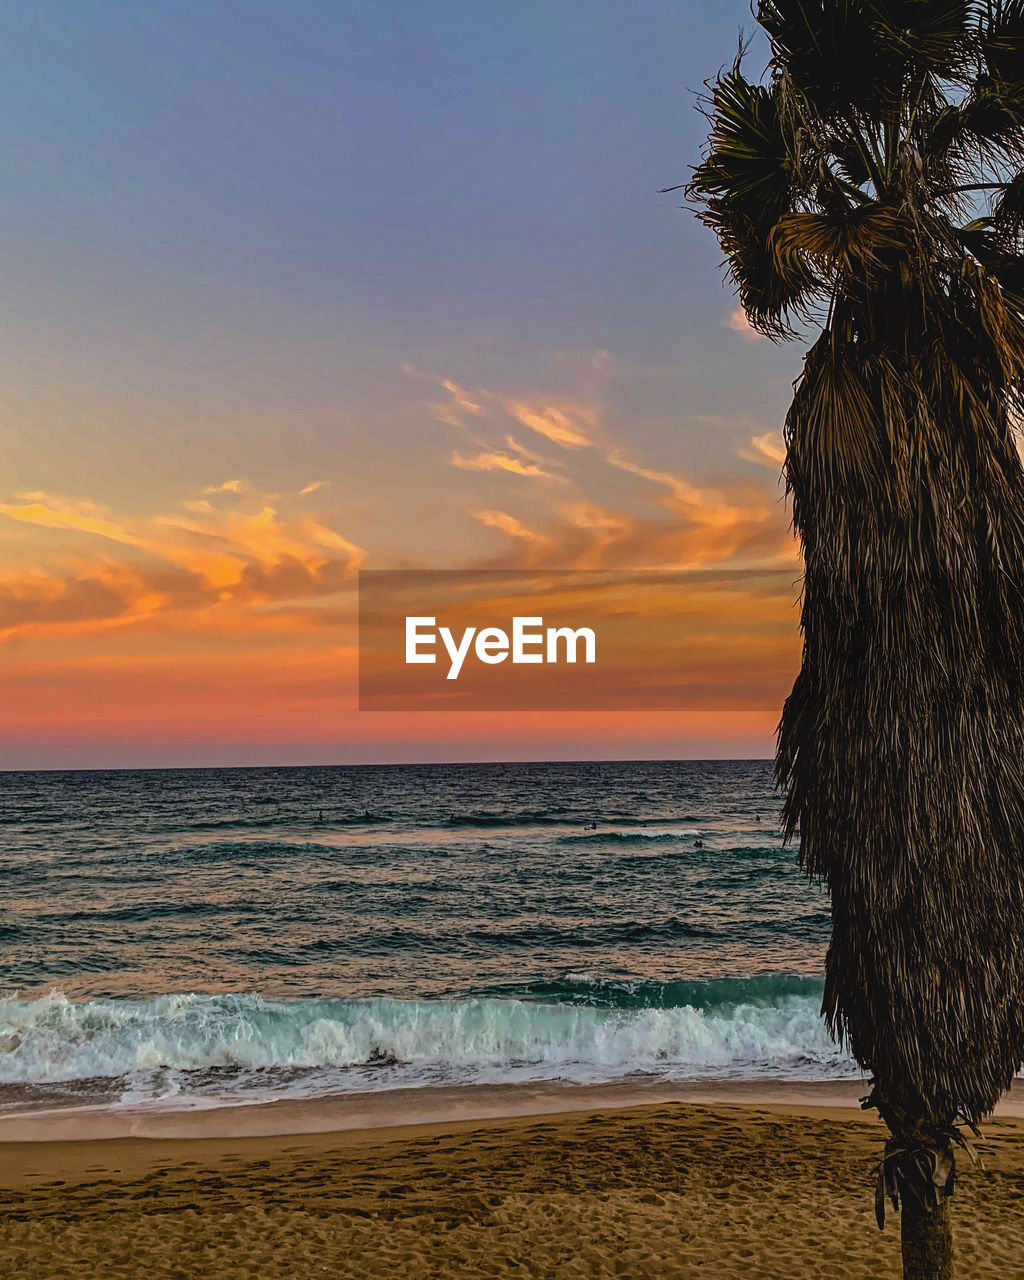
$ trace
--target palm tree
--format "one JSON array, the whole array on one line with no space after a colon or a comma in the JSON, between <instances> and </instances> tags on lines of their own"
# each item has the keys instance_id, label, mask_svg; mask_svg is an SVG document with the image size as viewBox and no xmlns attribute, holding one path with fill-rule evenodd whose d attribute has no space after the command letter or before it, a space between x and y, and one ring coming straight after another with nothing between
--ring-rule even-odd
<instances>
[{"instance_id":1,"label":"palm tree","mask_svg":"<svg viewBox=\"0 0 1024 1280\"><path fill-rule=\"evenodd\" d=\"M744 78L740 59L707 86L708 148L687 189L703 221L716 232L750 324L778 340L817 325L785 424L787 481L804 559L802 668L781 717L776 764L788 835L801 834L801 866L829 887L833 912L822 1013L873 1079L869 1099L890 1128L875 1201L881 1226L887 1197L900 1208L905 1277L951 1277L953 1263L948 1201L954 1186L954 1143L991 1111L1024 1059L1024 478L1015 438L1024 366L1024 0L762 0L755 15L771 47L767 72L757 83Z\"/></svg>"}]
</instances>

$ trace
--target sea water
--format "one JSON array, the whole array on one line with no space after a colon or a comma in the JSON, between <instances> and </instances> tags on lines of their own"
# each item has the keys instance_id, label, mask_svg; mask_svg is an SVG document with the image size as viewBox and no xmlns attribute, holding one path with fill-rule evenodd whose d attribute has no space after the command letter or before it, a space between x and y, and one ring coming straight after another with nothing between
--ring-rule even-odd
<instances>
[{"instance_id":1,"label":"sea water","mask_svg":"<svg viewBox=\"0 0 1024 1280\"><path fill-rule=\"evenodd\" d=\"M822 964L829 928L828 897L796 868L796 848L783 845L769 761L47 772L0 774L0 1111L72 1104L193 1106L422 1088L542 1081L818 1080L854 1077L855 1065L829 1038L819 1016Z\"/></svg>"}]
</instances>

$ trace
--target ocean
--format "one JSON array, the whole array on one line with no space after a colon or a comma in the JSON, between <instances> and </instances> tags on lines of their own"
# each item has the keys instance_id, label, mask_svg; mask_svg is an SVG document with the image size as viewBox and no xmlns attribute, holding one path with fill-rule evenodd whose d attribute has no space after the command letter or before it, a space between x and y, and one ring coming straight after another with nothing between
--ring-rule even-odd
<instances>
[{"instance_id":1,"label":"ocean","mask_svg":"<svg viewBox=\"0 0 1024 1280\"><path fill-rule=\"evenodd\" d=\"M524 1082L827 1080L856 1078L856 1066L830 1040L818 1016L829 924L827 895L798 871L794 847L783 847L769 761L463 765L8 773L0 776L0 970L0 1113L73 1106L170 1109Z\"/></svg>"}]
</instances>

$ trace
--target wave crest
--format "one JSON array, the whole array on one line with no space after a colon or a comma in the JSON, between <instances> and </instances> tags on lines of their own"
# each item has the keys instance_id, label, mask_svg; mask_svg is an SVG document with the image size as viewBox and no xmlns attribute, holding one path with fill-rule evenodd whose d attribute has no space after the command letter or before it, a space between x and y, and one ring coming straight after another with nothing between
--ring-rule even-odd
<instances>
[{"instance_id":1,"label":"wave crest","mask_svg":"<svg viewBox=\"0 0 1024 1280\"><path fill-rule=\"evenodd\" d=\"M819 1016L820 993L809 979L744 980L733 983L608 984L573 977L560 983L537 984L517 997L484 995L455 1000L335 999L267 1000L255 995L168 995L145 1001L70 1001L57 991L36 1001L0 1000L0 1085L47 1086L75 1081L118 1080L135 1100L157 1094L201 1095L212 1086L240 1100L255 1084L302 1095L443 1083L488 1083L557 1078L583 1082L617 1079L637 1072L678 1079L711 1074L823 1076L852 1072L852 1064L830 1040Z\"/></svg>"}]
</instances>

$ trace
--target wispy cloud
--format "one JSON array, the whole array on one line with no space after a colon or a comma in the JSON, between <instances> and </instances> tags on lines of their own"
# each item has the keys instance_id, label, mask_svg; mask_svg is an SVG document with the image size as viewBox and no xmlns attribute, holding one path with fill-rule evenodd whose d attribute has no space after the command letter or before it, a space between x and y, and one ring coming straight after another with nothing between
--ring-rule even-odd
<instances>
[{"instance_id":1,"label":"wispy cloud","mask_svg":"<svg viewBox=\"0 0 1024 1280\"><path fill-rule=\"evenodd\" d=\"M777 472L782 468L786 459L786 448L780 432L772 431L752 437L747 444L738 451L738 456L745 460L765 466Z\"/></svg>"},{"instance_id":2,"label":"wispy cloud","mask_svg":"<svg viewBox=\"0 0 1024 1280\"><path fill-rule=\"evenodd\" d=\"M529 566L538 563L543 563L555 546L551 537L528 527L520 520L504 511L483 509L472 511L474 516L483 526L495 529L524 545L527 552L516 557L516 563Z\"/></svg>"},{"instance_id":3,"label":"wispy cloud","mask_svg":"<svg viewBox=\"0 0 1024 1280\"><path fill-rule=\"evenodd\" d=\"M483 451L471 456L466 455L457 450L451 454L450 461L457 468L468 471L483 472L503 472L516 476L559 483L567 483L566 477L553 469L554 465L540 459L530 451L522 448L510 437L506 437L508 448L504 450Z\"/></svg>"},{"instance_id":4,"label":"wispy cloud","mask_svg":"<svg viewBox=\"0 0 1024 1280\"><path fill-rule=\"evenodd\" d=\"M70 501L43 493L34 492L18 495L21 500L13 503L0 503L0 514L18 522L46 528L70 531L101 538L131 546L146 547L146 541L130 532L121 525L109 519L107 513L96 504L86 500Z\"/></svg>"},{"instance_id":5,"label":"wispy cloud","mask_svg":"<svg viewBox=\"0 0 1024 1280\"><path fill-rule=\"evenodd\" d=\"M517 421L544 438L564 448L575 449L587 448L593 444L592 435L594 411L591 407L583 404L571 405L558 405L508 400L503 405L506 412Z\"/></svg>"},{"instance_id":6,"label":"wispy cloud","mask_svg":"<svg viewBox=\"0 0 1024 1280\"><path fill-rule=\"evenodd\" d=\"M595 567L602 565L681 568L737 561L764 563L790 562L795 552L778 491L738 476L710 484L674 470L646 465L615 440L604 422L598 388L589 399L505 394L486 388L466 389L450 378L436 379L452 396L438 420L458 426L474 444L475 452L457 449L449 456L453 465L463 470L494 472L541 481L560 480L562 491L575 490L575 497L567 500L551 489L547 514L524 519L505 510L471 514L512 541L507 552L485 557L487 564ZM773 433L753 436L741 453L766 466L781 465L781 440ZM504 427L509 419L561 450L556 462L525 449ZM617 472L654 489L646 499L613 480ZM609 362L603 355L597 366L603 375ZM599 485L602 497L596 501L590 487Z\"/></svg>"},{"instance_id":7,"label":"wispy cloud","mask_svg":"<svg viewBox=\"0 0 1024 1280\"><path fill-rule=\"evenodd\" d=\"M517 395L511 396L486 388L468 389L451 378L411 371L420 377L428 378L447 392L448 400L427 406L438 422L464 429L475 430L489 421L509 419L562 448L581 449L593 445L592 435L597 419L595 406L589 401L570 398L555 400L549 398ZM598 353L602 360L598 367L603 370L607 353Z\"/></svg>"}]
</instances>

